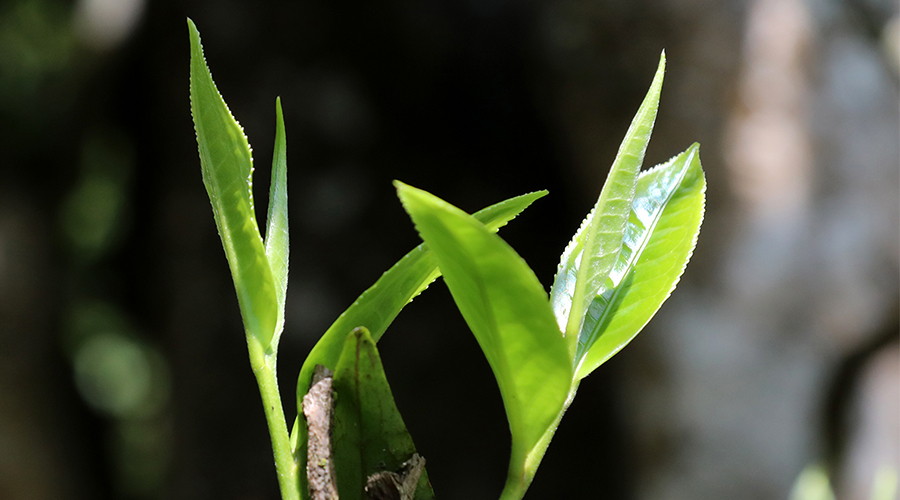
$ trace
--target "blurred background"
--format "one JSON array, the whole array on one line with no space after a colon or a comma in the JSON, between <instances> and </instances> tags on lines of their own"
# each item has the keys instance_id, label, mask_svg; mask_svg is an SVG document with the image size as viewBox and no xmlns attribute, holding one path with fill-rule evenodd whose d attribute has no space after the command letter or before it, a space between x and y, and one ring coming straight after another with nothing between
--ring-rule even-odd
<instances>
[{"instance_id":1,"label":"blurred background","mask_svg":"<svg viewBox=\"0 0 900 500\"><path fill-rule=\"evenodd\" d=\"M527 498L633 500L788 499L803 470L828 473L838 499L869 500L873 488L888 491L900 461L900 377L898 271L900 260L900 136L898 104L900 25L897 0L389 0L384 2L191 0L3 0L0 4L0 499L276 499L278 494L265 420L249 365L234 291L202 183L189 106L187 15L197 22L214 79L255 148L258 209L265 206L274 130L274 99L283 99L288 139L292 258L286 327L279 366L287 414L295 415L294 379L307 352L335 317L419 240L389 183L395 178L428 190L469 211L530 190L551 191L501 232L549 288L560 253L594 202L622 137L652 78L662 48L669 62L657 125L644 166L656 165L698 141L709 184L706 217L698 247L677 291L633 344L584 381L545 458ZM493 499L504 483L510 438L491 371L440 281L405 309L379 345L397 401L441 499Z\"/></svg>"}]
</instances>

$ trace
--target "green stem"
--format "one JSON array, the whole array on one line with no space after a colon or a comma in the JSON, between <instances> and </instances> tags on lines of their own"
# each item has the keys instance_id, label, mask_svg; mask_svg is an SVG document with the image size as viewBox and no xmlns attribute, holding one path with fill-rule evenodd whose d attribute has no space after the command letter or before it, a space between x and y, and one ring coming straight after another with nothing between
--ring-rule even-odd
<instances>
[{"instance_id":1,"label":"green stem","mask_svg":"<svg viewBox=\"0 0 900 500\"><path fill-rule=\"evenodd\" d=\"M576 379L571 386L565 403L554 421L547 429L541 438L528 454L521 468L514 471L515 466L511 463L511 470L499 500L521 500L524 496L532 481L538 467L555 432L564 414L574 399L580 380Z\"/></svg>"},{"instance_id":2,"label":"green stem","mask_svg":"<svg viewBox=\"0 0 900 500\"><path fill-rule=\"evenodd\" d=\"M254 337L248 335L248 345L252 368L258 384L271 439L275 463L281 494L283 500L300 500L298 477L298 465L293 455L288 431L278 387L276 372L276 353L272 352L266 353Z\"/></svg>"}]
</instances>

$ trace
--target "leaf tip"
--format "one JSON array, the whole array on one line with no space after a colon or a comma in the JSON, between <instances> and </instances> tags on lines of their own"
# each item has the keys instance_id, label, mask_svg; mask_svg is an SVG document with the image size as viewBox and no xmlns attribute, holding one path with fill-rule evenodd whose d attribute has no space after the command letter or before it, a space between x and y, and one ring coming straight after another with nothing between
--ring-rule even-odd
<instances>
[{"instance_id":1,"label":"leaf tip","mask_svg":"<svg viewBox=\"0 0 900 500\"><path fill-rule=\"evenodd\" d=\"M348 337L354 338L357 343L368 344L375 345L375 342L371 335L370 331L364 326L359 326L352 329Z\"/></svg>"},{"instance_id":2,"label":"leaf tip","mask_svg":"<svg viewBox=\"0 0 900 500\"><path fill-rule=\"evenodd\" d=\"M191 18L187 17L186 19L188 27L190 40L192 48L197 48L202 56L202 46L200 40L200 35L199 31L197 27Z\"/></svg>"},{"instance_id":3,"label":"leaf tip","mask_svg":"<svg viewBox=\"0 0 900 500\"><path fill-rule=\"evenodd\" d=\"M405 208L412 197L416 196L417 192L418 193L422 191L399 180L394 180L393 185L397 191L398 197Z\"/></svg>"},{"instance_id":4,"label":"leaf tip","mask_svg":"<svg viewBox=\"0 0 900 500\"><path fill-rule=\"evenodd\" d=\"M663 49L661 53L656 73L654 77L654 80L651 85L653 86L658 85L660 88L662 85L662 81L665 75L666 63L667 62L666 57L665 49Z\"/></svg>"},{"instance_id":5,"label":"leaf tip","mask_svg":"<svg viewBox=\"0 0 900 500\"><path fill-rule=\"evenodd\" d=\"M282 130L284 127L282 106L280 96L277 96L275 101L276 123L277 130L276 131L276 136L280 130L283 134Z\"/></svg>"}]
</instances>

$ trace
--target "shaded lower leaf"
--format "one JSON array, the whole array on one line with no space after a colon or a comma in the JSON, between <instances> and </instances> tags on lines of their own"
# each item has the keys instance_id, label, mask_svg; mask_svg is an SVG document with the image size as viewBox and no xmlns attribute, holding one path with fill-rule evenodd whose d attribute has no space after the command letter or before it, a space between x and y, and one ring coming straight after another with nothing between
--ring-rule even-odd
<instances>
[{"instance_id":1,"label":"shaded lower leaf","mask_svg":"<svg viewBox=\"0 0 900 500\"><path fill-rule=\"evenodd\" d=\"M583 378L620 350L638 334L672 292L685 268L696 244L704 210L706 184L699 157L699 146L695 144L678 156L641 174L620 255L609 277L589 307L576 354L576 378Z\"/></svg>"},{"instance_id":2,"label":"shaded lower leaf","mask_svg":"<svg viewBox=\"0 0 900 500\"><path fill-rule=\"evenodd\" d=\"M340 500L360 500L366 498L364 491L368 477L379 473L396 471L417 452L395 403L373 338L365 328L356 328L348 335L333 377L335 396L334 437L334 460ZM430 500L435 497L426 473L423 468L415 492L414 500Z\"/></svg>"}]
</instances>

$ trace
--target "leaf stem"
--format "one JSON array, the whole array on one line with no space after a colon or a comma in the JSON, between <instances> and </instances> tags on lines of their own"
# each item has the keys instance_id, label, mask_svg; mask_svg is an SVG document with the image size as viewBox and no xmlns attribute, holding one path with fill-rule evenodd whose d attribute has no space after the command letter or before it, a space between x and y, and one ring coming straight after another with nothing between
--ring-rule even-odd
<instances>
[{"instance_id":1,"label":"leaf stem","mask_svg":"<svg viewBox=\"0 0 900 500\"><path fill-rule=\"evenodd\" d=\"M298 476L298 464L293 454L277 381L276 370L276 352L266 352L254 336L248 335L248 346L252 368L258 384L271 439L277 476L283 500L300 500L300 496Z\"/></svg>"},{"instance_id":2,"label":"leaf stem","mask_svg":"<svg viewBox=\"0 0 900 500\"><path fill-rule=\"evenodd\" d=\"M556 431L563 416L573 401L581 380L576 378L572 383L564 405L553 422L545 431L543 435L529 453L523 464L522 470L517 473L511 470L499 500L519 500L523 498L529 487L551 440ZM513 463L511 460L511 468Z\"/></svg>"}]
</instances>

